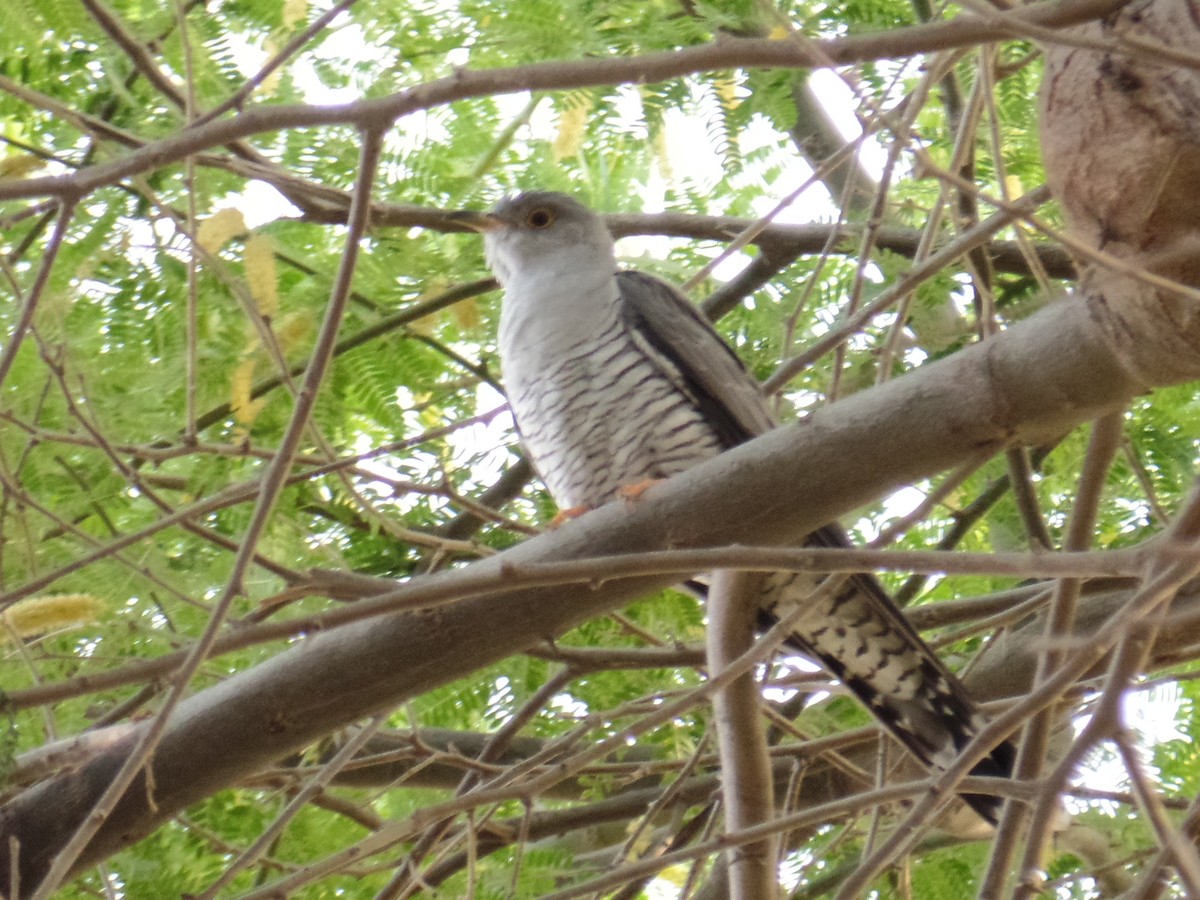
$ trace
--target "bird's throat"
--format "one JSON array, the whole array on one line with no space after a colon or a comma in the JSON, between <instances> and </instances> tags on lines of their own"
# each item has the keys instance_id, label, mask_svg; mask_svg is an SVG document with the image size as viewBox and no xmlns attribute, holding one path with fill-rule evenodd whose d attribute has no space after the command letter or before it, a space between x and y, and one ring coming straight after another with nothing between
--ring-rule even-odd
<instances>
[{"instance_id":1,"label":"bird's throat","mask_svg":"<svg viewBox=\"0 0 1200 900\"><path fill-rule=\"evenodd\" d=\"M614 271L601 272L560 271L556 268L516 276L506 285L499 332L501 356L506 360L520 359L548 364L583 337L604 333L617 315L618 287Z\"/></svg>"}]
</instances>

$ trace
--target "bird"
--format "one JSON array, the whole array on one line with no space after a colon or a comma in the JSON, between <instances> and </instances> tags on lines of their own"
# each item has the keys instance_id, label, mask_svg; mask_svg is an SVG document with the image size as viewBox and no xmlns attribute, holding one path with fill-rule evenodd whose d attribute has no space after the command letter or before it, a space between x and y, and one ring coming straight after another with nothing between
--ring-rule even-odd
<instances>
[{"instance_id":1,"label":"bird","mask_svg":"<svg viewBox=\"0 0 1200 900\"><path fill-rule=\"evenodd\" d=\"M534 467L561 510L574 514L636 492L646 483L670 477L777 426L764 396L741 360L697 308L676 288L651 274L618 268L613 238L602 217L567 194L531 190L505 199L490 212L464 210L453 214L454 220L482 234L486 261L503 290L498 339L502 378L519 437ZM925 767L943 771L986 722L964 685L923 641L875 577L855 574L834 591L814 592L814 575L778 572L763 578L758 599L760 627L766 628L802 603L809 605L796 622L787 643L823 664ZM998 745L971 772L975 775L1011 777L1016 750L1006 741ZM1001 800L997 796L967 793L962 798L988 822L997 823ZM809 546L850 547L846 533L833 523L806 538Z\"/></svg>"}]
</instances>

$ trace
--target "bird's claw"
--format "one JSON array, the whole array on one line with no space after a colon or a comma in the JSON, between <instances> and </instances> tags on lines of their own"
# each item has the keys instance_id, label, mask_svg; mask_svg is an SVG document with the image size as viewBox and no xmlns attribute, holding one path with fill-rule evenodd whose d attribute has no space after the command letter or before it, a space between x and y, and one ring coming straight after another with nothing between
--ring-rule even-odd
<instances>
[{"instance_id":1,"label":"bird's claw","mask_svg":"<svg viewBox=\"0 0 1200 900\"><path fill-rule=\"evenodd\" d=\"M646 478L637 482L619 487L616 494L630 503L634 503L640 499L641 495L654 485L664 480L657 478Z\"/></svg>"},{"instance_id":2,"label":"bird's claw","mask_svg":"<svg viewBox=\"0 0 1200 900\"><path fill-rule=\"evenodd\" d=\"M557 529L568 522L581 516L590 511L594 508L585 504L561 510L556 514L549 524L549 529Z\"/></svg>"}]
</instances>

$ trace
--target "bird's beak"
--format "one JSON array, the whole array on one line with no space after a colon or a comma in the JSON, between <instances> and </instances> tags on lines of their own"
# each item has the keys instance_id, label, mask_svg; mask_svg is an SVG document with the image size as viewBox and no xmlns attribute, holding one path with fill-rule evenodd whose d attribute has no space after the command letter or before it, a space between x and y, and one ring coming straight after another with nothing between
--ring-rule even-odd
<instances>
[{"instance_id":1,"label":"bird's beak","mask_svg":"<svg viewBox=\"0 0 1200 900\"><path fill-rule=\"evenodd\" d=\"M459 224L478 232L485 233L497 230L506 226L506 222L493 214L469 210L451 212L447 217L449 221Z\"/></svg>"}]
</instances>

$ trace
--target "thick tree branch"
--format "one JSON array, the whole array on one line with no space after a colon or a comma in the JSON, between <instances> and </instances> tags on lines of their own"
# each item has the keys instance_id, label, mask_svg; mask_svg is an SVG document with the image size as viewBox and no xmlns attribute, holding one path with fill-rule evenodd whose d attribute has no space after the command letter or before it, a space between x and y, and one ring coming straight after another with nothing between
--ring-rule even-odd
<instances>
[{"instance_id":1,"label":"thick tree branch","mask_svg":"<svg viewBox=\"0 0 1200 900\"><path fill-rule=\"evenodd\" d=\"M721 760L725 829L728 834L770 821L774 816L774 784L770 774L764 722L760 713L763 700L754 670L749 670L720 690L711 699ZM708 607L707 650L709 671L715 676L726 669L753 645L758 616L757 597L761 589L762 575L721 570L714 573ZM768 900L778 895L778 835L770 835L760 841L744 844L727 851L731 900Z\"/></svg>"},{"instance_id":2,"label":"thick tree branch","mask_svg":"<svg viewBox=\"0 0 1200 900\"><path fill-rule=\"evenodd\" d=\"M366 226L373 178L379 158L383 134L373 131L363 135L362 166L352 208L347 245L322 326L293 414L277 455L265 472L252 519L243 538L229 579L200 639L193 645L168 696L155 718L137 735L137 745L83 819L77 822L68 842L56 853L50 869L33 894L35 900L49 895L73 867L74 862L104 823L105 817L123 798L136 777L146 777L145 770L191 679L210 652L234 599L244 593L243 576L256 554L256 548L287 478L332 355L338 331L348 300L354 268L358 259L359 242Z\"/></svg>"},{"instance_id":3,"label":"thick tree branch","mask_svg":"<svg viewBox=\"0 0 1200 900\"><path fill-rule=\"evenodd\" d=\"M1101 17L1123 7L1129 0L1057 0L994 15L963 14L953 20L867 35L804 43L763 39L730 39L682 50L632 57L537 63L525 66L481 71L461 70L452 75L384 98L338 105L318 106L279 105L258 107L230 118L195 126L141 148L123 158L66 175L0 182L0 200L44 196L76 198L99 187L181 160L195 153L261 133L316 126L349 125L373 132L410 113L462 99L523 91L556 90L619 84L657 82L698 72L737 68L813 68L904 56L1020 36L1032 29L1060 28Z\"/></svg>"},{"instance_id":4,"label":"thick tree branch","mask_svg":"<svg viewBox=\"0 0 1200 900\"><path fill-rule=\"evenodd\" d=\"M1103 339L1102 307L1077 300L1058 304L981 344L821 410L800 424L784 427L652 489L636 505L614 504L493 558L472 564L467 571L492 574L502 585L509 565L674 546L709 546L738 541L787 542L843 513L908 482L942 471L990 446L1040 441L1119 406L1146 387L1128 376ZM175 811L292 753L322 734L511 654L674 579L664 576L622 579L587 590L552 588L505 591L445 607L357 623L325 633L183 702L164 733L155 758L153 786L142 784L129 791L79 859L83 867L144 836ZM127 739L85 766L26 791L0 811L0 832L18 842L23 885L37 883L47 863L108 783L132 746ZM9 870L11 841L0 841L0 872ZM1175 377L1188 360L1171 360L1166 375ZM431 585L458 575L452 572L420 580ZM1195 357L1190 362L1194 378L1200 367Z\"/></svg>"}]
</instances>

